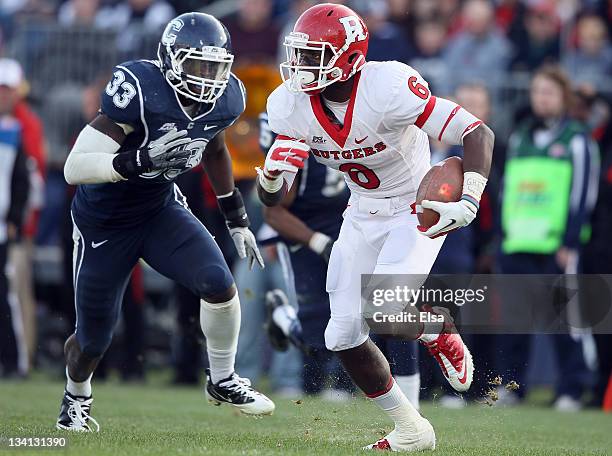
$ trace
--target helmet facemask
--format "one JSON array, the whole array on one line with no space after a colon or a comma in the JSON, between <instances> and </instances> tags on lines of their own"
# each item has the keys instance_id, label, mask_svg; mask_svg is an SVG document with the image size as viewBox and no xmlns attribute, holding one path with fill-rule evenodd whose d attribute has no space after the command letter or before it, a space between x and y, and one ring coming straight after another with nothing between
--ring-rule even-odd
<instances>
[{"instance_id":1,"label":"helmet facemask","mask_svg":"<svg viewBox=\"0 0 612 456\"><path fill-rule=\"evenodd\" d=\"M337 51L329 42L310 41L308 35L297 32L291 32L285 39L284 44L288 60L280 64L280 70L283 81L292 92L306 92L311 94L316 93L337 81L341 80L343 73L341 69L335 66L342 53ZM328 56L332 56L328 62L324 62Z\"/></svg>"},{"instance_id":2,"label":"helmet facemask","mask_svg":"<svg viewBox=\"0 0 612 456\"><path fill-rule=\"evenodd\" d=\"M174 47L166 46L164 50L160 44L158 55L164 69L166 78L175 91L183 96L201 103L212 103L221 96L229 81L230 71L234 56L225 49L220 47L208 46L201 48Z\"/></svg>"}]
</instances>

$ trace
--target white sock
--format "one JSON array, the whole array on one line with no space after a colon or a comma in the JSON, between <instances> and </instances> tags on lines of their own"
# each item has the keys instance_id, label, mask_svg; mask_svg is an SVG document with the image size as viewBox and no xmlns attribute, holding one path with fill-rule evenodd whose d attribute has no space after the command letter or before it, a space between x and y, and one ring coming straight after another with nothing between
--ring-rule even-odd
<instances>
[{"instance_id":1,"label":"white sock","mask_svg":"<svg viewBox=\"0 0 612 456\"><path fill-rule=\"evenodd\" d=\"M420 390L420 373L410 375L402 376L394 376L395 381L399 387L413 406L418 410L420 406L419 402Z\"/></svg>"},{"instance_id":2,"label":"white sock","mask_svg":"<svg viewBox=\"0 0 612 456\"><path fill-rule=\"evenodd\" d=\"M66 380L67 378L66 387L66 391L75 396L87 397L91 396L92 392L91 384L91 380L93 373L83 382L77 382L72 380L68 372L68 368L66 368Z\"/></svg>"},{"instance_id":3,"label":"white sock","mask_svg":"<svg viewBox=\"0 0 612 456\"><path fill-rule=\"evenodd\" d=\"M234 371L234 365L237 348L241 316L240 304L237 292L234 297L228 301L223 303L209 303L201 299L200 319L201 327L206 339L211 379L214 384L230 376Z\"/></svg>"},{"instance_id":4,"label":"white sock","mask_svg":"<svg viewBox=\"0 0 612 456\"><path fill-rule=\"evenodd\" d=\"M427 343L435 341L443 330L443 322L423 322L423 332L418 339L422 341Z\"/></svg>"},{"instance_id":5,"label":"white sock","mask_svg":"<svg viewBox=\"0 0 612 456\"><path fill-rule=\"evenodd\" d=\"M368 396L381 407L394 422L397 428L404 429L410 431L415 429L414 424L420 417L419 413L406 397L396 382L392 380L393 384L386 392L374 397Z\"/></svg>"}]
</instances>

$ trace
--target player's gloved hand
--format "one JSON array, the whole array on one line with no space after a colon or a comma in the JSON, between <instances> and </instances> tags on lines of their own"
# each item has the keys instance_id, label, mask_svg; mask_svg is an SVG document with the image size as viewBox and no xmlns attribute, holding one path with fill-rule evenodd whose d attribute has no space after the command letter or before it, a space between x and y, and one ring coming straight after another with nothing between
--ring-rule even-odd
<instances>
[{"instance_id":1,"label":"player's gloved hand","mask_svg":"<svg viewBox=\"0 0 612 456\"><path fill-rule=\"evenodd\" d=\"M296 173L304 167L304 162L308 157L308 153L310 149L303 141L283 136L278 136L276 140L269 150L265 162L263 170L259 173L259 181L262 188L270 193L276 193L282 186L283 181L282 176L282 172Z\"/></svg>"},{"instance_id":2,"label":"player's gloved hand","mask_svg":"<svg viewBox=\"0 0 612 456\"><path fill-rule=\"evenodd\" d=\"M315 232L310 239L308 243L308 247L313 251L322 257L326 263L329 263L329 260L334 242L330 237L324 234L319 232Z\"/></svg>"},{"instance_id":3,"label":"player's gloved hand","mask_svg":"<svg viewBox=\"0 0 612 456\"><path fill-rule=\"evenodd\" d=\"M424 227L418 226L418 230L423 234L431 238L435 238L444 235L453 230L466 226L472 222L476 216L478 210L481 197L487 183L487 178L476 172L472 171L464 171L462 198L457 202L448 202L448 203L425 200L421 201L421 206L426 209L430 209L439 213L440 217L438 222L428 229Z\"/></svg>"},{"instance_id":4,"label":"player's gloved hand","mask_svg":"<svg viewBox=\"0 0 612 456\"><path fill-rule=\"evenodd\" d=\"M236 187L231 193L224 195L217 196L217 201L220 209L224 217L231 236L239 255L241 259L247 258L250 271L256 261L262 269L265 267L263 258L258 248L254 234L249 229L250 224L241 194Z\"/></svg>"},{"instance_id":5,"label":"player's gloved hand","mask_svg":"<svg viewBox=\"0 0 612 456\"><path fill-rule=\"evenodd\" d=\"M147 172L172 168L175 169L180 169L188 167L188 163L192 153L189 149L185 149L184 146L190 143L191 139L186 135L189 133L185 130L178 131L173 129L154 141L149 142L146 148L123 152L116 155L112 162L115 169L122 177L127 178L134 177Z\"/></svg>"},{"instance_id":6,"label":"player's gloved hand","mask_svg":"<svg viewBox=\"0 0 612 456\"><path fill-rule=\"evenodd\" d=\"M421 201L421 206L426 209L431 209L439 213L440 217L438 222L428 229L421 226L416 227L424 235L433 238L446 234L451 231L466 226L472 222L476 216L478 209L477 202L472 198L463 198L457 202L441 202L426 200Z\"/></svg>"},{"instance_id":7,"label":"player's gloved hand","mask_svg":"<svg viewBox=\"0 0 612 456\"><path fill-rule=\"evenodd\" d=\"M256 261L261 269L265 267L263 259L258 247L254 234L247 228L242 227L229 228L230 234L241 259L247 258L249 269L251 271Z\"/></svg>"}]
</instances>

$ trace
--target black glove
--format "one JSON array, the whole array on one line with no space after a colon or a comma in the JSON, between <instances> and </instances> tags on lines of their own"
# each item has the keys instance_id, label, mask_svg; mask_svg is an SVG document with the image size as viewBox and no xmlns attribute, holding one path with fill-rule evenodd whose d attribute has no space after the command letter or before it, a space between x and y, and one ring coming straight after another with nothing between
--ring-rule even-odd
<instances>
[{"instance_id":1,"label":"black glove","mask_svg":"<svg viewBox=\"0 0 612 456\"><path fill-rule=\"evenodd\" d=\"M177 131L173 129L156 140L149 142L146 148L123 152L116 155L113 161L113 167L122 177L127 178L134 177L147 172L159 170L187 168L192 151L183 147L191 141L186 130Z\"/></svg>"}]
</instances>

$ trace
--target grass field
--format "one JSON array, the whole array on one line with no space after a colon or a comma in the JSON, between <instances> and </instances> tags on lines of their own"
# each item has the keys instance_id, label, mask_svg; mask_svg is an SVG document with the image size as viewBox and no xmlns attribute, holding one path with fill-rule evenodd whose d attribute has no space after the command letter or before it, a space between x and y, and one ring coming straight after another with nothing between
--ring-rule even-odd
<instances>
[{"instance_id":1,"label":"grass field","mask_svg":"<svg viewBox=\"0 0 612 456\"><path fill-rule=\"evenodd\" d=\"M28 450L7 448L6 437L67 436L53 428L63 385L59 382L38 379L27 382L0 382L0 454L19 455L31 454L110 455L337 455L364 454L359 448L372 442L391 429L390 424L374 404L359 398L346 403L337 404L305 397L300 405L290 400L276 399L277 409L273 416L257 419L237 415L228 407L215 407L206 403L200 390L195 388L173 388L162 386L121 385L116 383L94 385L95 402L92 414L102 426L99 434L67 434L68 446L64 449ZM464 410L447 410L428 403L423 408L423 414L428 417L436 429L438 444L435 455L489 455L502 456L551 455L612 455L612 416L593 411L574 414L561 414L539 407L501 408L473 405Z\"/></svg>"}]
</instances>

